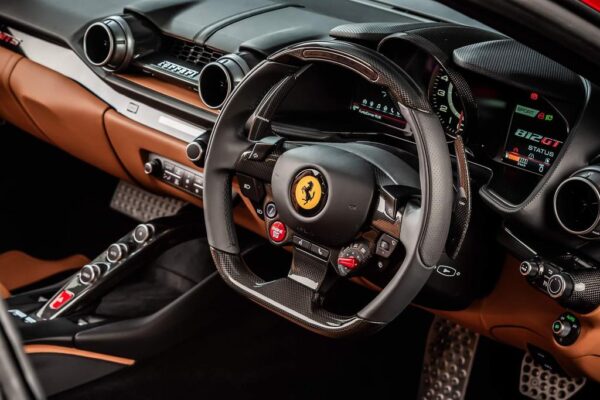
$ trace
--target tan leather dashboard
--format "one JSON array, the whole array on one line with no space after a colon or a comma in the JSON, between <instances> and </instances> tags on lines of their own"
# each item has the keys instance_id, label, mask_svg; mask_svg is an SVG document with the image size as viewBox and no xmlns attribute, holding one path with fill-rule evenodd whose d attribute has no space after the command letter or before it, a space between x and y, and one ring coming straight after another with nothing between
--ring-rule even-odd
<instances>
[{"instance_id":1,"label":"tan leather dashboard","mask_svg":"<svg viewBox=\"0 0 600 400\"><path fill-rule=\"evenodd\" d=\"M213 114L218 115L219 111L208 107L200 98L197 92L193 91L171 83L156 79L150 76L127 74L119 74L118 76L126 80L146 88L181 101L202 109Z\"/></svg>"},{"instance_id":2,"label":"tan leather dashboard","mask_svg":"<svg viewBox=\"0 0 600 400\"><path fill-rule=\"evenodd\" d=\"M566 310L547 296L529 285L519 272L520 261L508 255L498 283L491 294L473 304L467 310L456 312L429 310L433 313L455 321L475 331L504 343L520 348L525 350L528 343L552 353L566 370L574 374L583 373L600 382L600 308L587 315L577 314L582 327L580 337L572 346L564 347L554 341L551 329L552 322Z\"/></svg>"},{"instance_id":3,"label":"tan leather dashboard","mask_svg":"<svg viewBox=\"0 0 600 400\"><path fill-rule=\"evenodd\" d=\"M185 142L135 122L118 113L81 86L67 78L8 50L0 48L0 115L20 128L121 179L132 181L150 190L165 193L202 207L202 201L155 179L143 173L144 155L150 152L169 158L192 168L196 168L185 156ZM552 339L551 322L564 311L560 306L527 284L518 273L518 260L508 258L499 282L492 293L466 310L458 312L430 311L458 322L476 331L505 343L522 348L530 343L553 353L566 370L583 373L600 382L600 310L579 317L582 325L581 337L573 346L561 347ZM147 77L121 76L138 84L201 108L205 108L193 93L172 85L159 82ZM264 224L254 212L249 200L245 199L235 210L236 223L265 236Z\"/></svg>"}]
</instances>

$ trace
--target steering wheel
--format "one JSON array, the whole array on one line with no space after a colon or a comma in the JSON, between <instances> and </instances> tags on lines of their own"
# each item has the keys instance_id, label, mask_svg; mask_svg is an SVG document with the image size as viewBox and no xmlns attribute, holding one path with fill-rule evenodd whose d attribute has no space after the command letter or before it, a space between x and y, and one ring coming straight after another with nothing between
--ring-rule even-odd
<instances>
[{"instance_id":1,"label":"steering wheel","mask_svg":"<svg viewBox=\"0 0 600 400\"><path fill-rule=\"evenodd\" d=\"M426 97L405 72L385 57L367 48L350 43L333 41L315 41L290 46L274 54L251 71L232 93L219 116L210 139L205 167L204 206L208 239L217 269L228 285L255 302L303 327L326 336L337 337L366 333L380 329L400 314L423 288L442 253L449 231L453 200L451 162L443 130L437 117L432 113ZM275 111L303 73L315 63L329 63L351 71L360 77L387 90L406 120L415 139L418 156L418 171L396 155L380 147L362 143L325 143L316 141L288 142L272 134L270 123ZM232 213L232 178L244 176L244 187L260 212L268 204L264 217L271 244L278 246L293 245L293 260L286 277L266 282L251 271L241 256ZM396 272L378 294L355 315L341 315L325 308L320 298L326 290L328 276L351 277L373 258L392 260L402 246L405 255L395 263Z\"/></svg>"}]
</instances>

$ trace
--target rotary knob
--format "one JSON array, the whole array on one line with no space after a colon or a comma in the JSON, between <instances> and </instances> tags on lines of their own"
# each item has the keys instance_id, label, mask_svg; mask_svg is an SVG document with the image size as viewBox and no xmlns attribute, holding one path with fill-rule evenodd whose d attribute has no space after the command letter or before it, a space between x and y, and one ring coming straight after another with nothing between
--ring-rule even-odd
<instances>
[{"instance_id":1,"label":"rotary knob","mask_svg":"<svg viewBox=\"0 0 600 400\"><path fill-rule=\"evenodd\" d=\"M188 159L198 166L202 167L203 165L207 147L208 147L209 135L208 133L204 133L196 138L186 146L186 155Z\"/></svg>"},{"instance_id":2,"label":"rotary knob","mask_svg":"<svg viewBox=\"0 0 600 400\"><path fill-rule=\"evenodd\" d=\"M139 244L143 244L149 241L153 235L155 231L154 226L150 224L139 224L134 230L132 235L135 242Z\"/></svg>"},{"instance_id":3,"label":"rotary knob","mask_svg":"<svg viewBox=\"0 0 600 400\"><path fill-rule=\"evenodd\" d=\"M558 319L553 322L552 327L552 331L554 338L559 344L564 346L568 346L576 342L581 332L581 327L579 321L575 315L571 313L567 312L560 315Z\"/></svg>"},{"instance_id":4,"label":"rotary knob","mask_svg":"<svg viewBox=\"0 0 600 400\"><path fill-rule=\"evenodd\" d=\"M571 332L572 328L571 325L560 320L556 320L553 324L552 326L552 330L555 336L561 338L563 338L568 337Z\"/></svg>"},{"instance_id":5,"label":"rotary knob","mask_svg":"<svg viewBox=\"0 0 600 400\"><path fill-rule=\"evenodd\" d=\"M147 175L155 175L153 176L159 175L162 171L162 164L160 160L156 159L152 159L144 164L144 173Z\"/></svg>"},{"instance_id":6,"label":"rotary knob","mask_svg":"<svg viewBox=\"0 0 600 400\"><path fill-rule=\"evenodd\" d=\"M114 263L118 262L127 257L128 253L128 246L123 243L114 243L107 249L106 258L108 262Z\"/></svg>"},{"instance_id":7,"label":"rotary knob","mask_svg":"<svg viewBox=\"0 0 600 400\"><path fill-rule=\"evenodd\" d=\"M572 280L568 276L558 273L551 276L548 280L546 286L546 290L549 296L556 299L568 298L571 293L573 285Z\"/></svg>"},{"instance_id":8,"label":"rotary knob","mask_svg":"<svg viewBox=\"0 0 600 400\"><path fill-rule=\"evenodd\" d=\"M354 243L349 246L343 248L340 252L338 256L336 269L339 275L345 276L359 269L367 263L372 255L371 245L365 239Z\"/></svg>"},{"instance_id":9,"label":"rotary knob","mask_svg":"<svg viewBox=\"0 0 600 400\"><path fill-rule=\"evenodd\" d=\"M81 270L79 274L79 280L81 284L86 285L90 285L97 281L100 276L102 275L103 271L102 267L98 264L89 264L84 266Z\"/></svg>"},{"instance_id":10,"label":"rotary knob","mask_svg":"<svg viewBox=\"0 0 600 400\"><path fill-rule=\"evenodd\" d=\"M524 261L520 264L519 271L523 276L530 278L534 278L539 276L543 272L543 268L540 262L534 261Z\"/></svg>"}]
</instances>

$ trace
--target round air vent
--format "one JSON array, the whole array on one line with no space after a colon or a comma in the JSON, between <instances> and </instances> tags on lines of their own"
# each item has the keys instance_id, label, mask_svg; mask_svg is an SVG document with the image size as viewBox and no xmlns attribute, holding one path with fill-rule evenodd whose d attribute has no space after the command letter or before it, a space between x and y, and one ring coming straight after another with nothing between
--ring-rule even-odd
<instances>
[{"instance_id":1,"label":"round air vent","mask_svg":"<svg viewBox=\"0 0 600 400\"><path fill-rule=\"evenodd\" d=\"M249 69L248 63L240 55L234 54L230 54L224 56L213 62L206 64L199 75L198 90L201 100L209 107L213 109L217 109L221 107L233 89L243 78Z\"/></svg>"},{"instance_id":2,"label":"round air vent","mask_svg":"<svg viewBox=\"0 0 600 400\"><path fill-rule=\"evenodd\" d=\"M121 68L129 62L132 56L133 46L133 37L126 21L121 17L117 16L113 16L89 26L84 35L84 52L89 62L97 66L101 66L111 70L116 70Z\"/></svg>"},{"instance_id":3,"label":"round air vent","mask_svg":"<svg viewBox=\"0 0 600 400\"><path fill-rule=\"evenodd\" d=\"M83 40L84 53L88 61L95 66L99 66L111 71L125 69L135 57L144 56L158 49L159 38L148 24L131 15L122 16L112 16L90 25L85 32Z\"/></svg>"},{"instance_id":4,"label":"round air vent","mask_svg":"<svg viewBox=\"0 0 600 400\"><path fill-rule=\"evenodd\" d=\"M591 167L579 171L560 184L555 193L554 198L554 210L558 221L563 228L570 233L583 236L588 236L600 228L600 167Z\"/></svg>"}]
</instances>

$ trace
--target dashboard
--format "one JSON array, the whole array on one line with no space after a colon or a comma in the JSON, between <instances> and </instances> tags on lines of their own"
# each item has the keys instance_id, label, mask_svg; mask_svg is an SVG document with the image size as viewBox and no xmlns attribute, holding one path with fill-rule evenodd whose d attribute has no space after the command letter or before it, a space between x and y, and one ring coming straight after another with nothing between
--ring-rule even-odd
<instances>
[{"instance_id":1,"label":"dashboard","mask_svg":"<svg viewBox=\"0 0 600 400\"><path fill-rule=\"evenodd\" d=\"M459 161L456 152L457 137L463 141L472 188L473 210L464 255L444 262L448 272L435 272L419 304L495 338L522 348L531 343L572 361L586 356L600 358L600 348L589 345L598 316L581 312L576 314L590 334L569 348L560 345L548 329L553 319L572 308L550 299L539 290L540 281L519 276L518 261L536 258L563 265L567 272L600 265L599 227L600 203L600 172L592 167L600 154L597 88L587 80L537 52L494 31L462 21L451 23L431 20L426 23L386 9L369 10L371 18L388 20L393 13L396 23L374 25L313 6L290 6L283 2L252 1L234 2L223 8L221 0L209 0L165 11L152 2L93 7L91 1L82 1L80 13L67 12L64 5L47 5L39 13L27 14L17 1L7 0L0 8L0 61L7 66L0 81L0 114L19 127L118 177L202 206L203 154L212 129L231 92L263 59L288 45L315 38L350 41L377 50L409 75L413 85L424 93L444 130L457 175ZM304 70L263 129L292 142L313 141L334 142L359 141L372 143L399 154L409 165L418 166L413 134L399 107L385 90L337 67L316 63ZM248 195L242 197L236 222L264 235L264 220ZM166 159L175 167L157 174L143 170L156 159ZM514 298L518 305L505 298L516 287ZM46 108L53 109L54 118L47 118ZM368 277L377 288L379 276ZM60 88L64 96L50 95ZM573 179L585 185L569 183Z\"/></svg>"}]
</instances>

